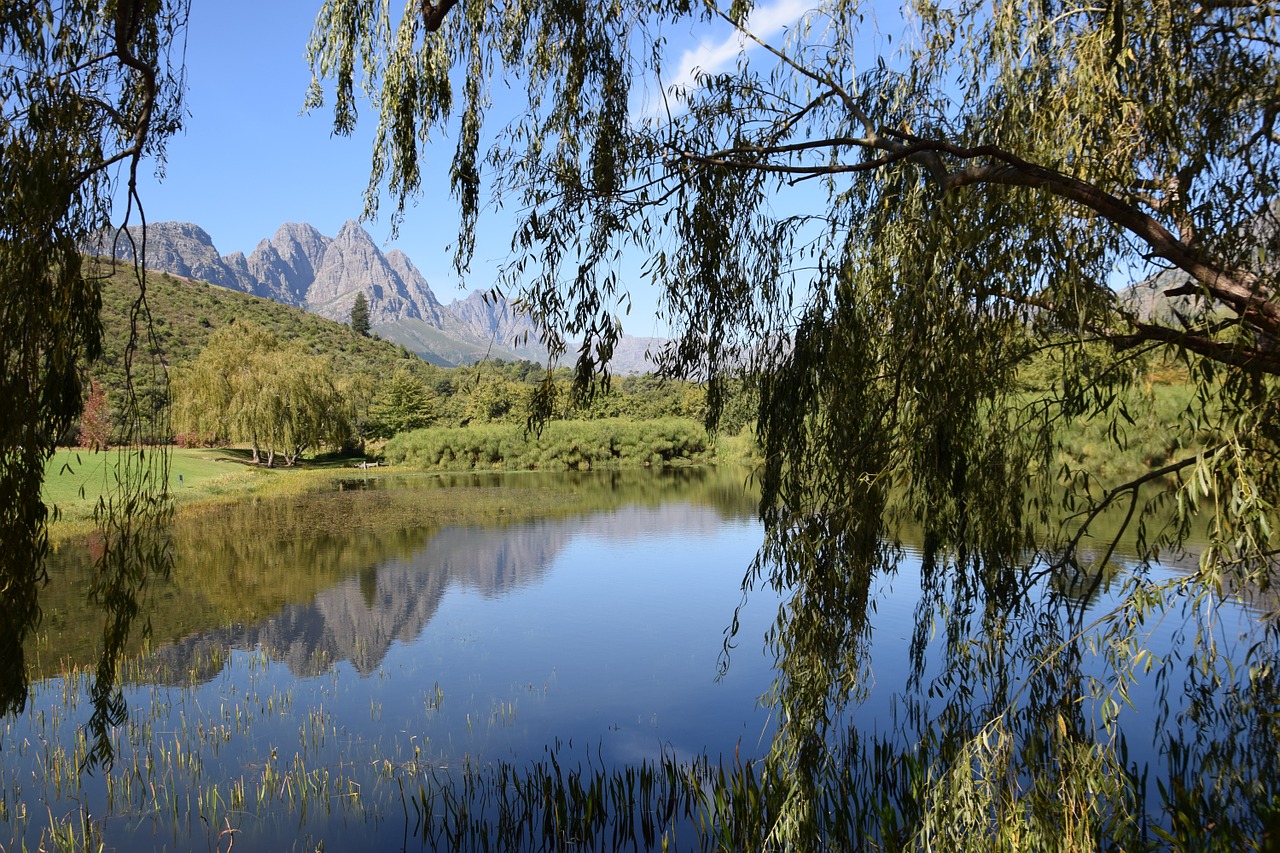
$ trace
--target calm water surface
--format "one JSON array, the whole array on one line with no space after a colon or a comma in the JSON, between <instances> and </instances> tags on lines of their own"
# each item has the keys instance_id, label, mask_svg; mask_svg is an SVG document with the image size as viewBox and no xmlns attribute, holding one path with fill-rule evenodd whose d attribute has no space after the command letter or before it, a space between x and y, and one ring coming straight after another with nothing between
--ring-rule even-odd
<instances>
[{"instance_id":1,"label":"calm water surface","mask_svg":"<svg viewBox=\"0 0 1280 853\"><path fill-rule=\"evenodd\" d=\"M666 756L757 756L767 749L772 729L769 713L756 705L773 676L760 639L776 613L777 599L758 595L742 615L743 646L734 653L727 676L716 678L725 631L740 600L739 583L763 536L741 472L644 472L419 480L378 489L222 509L176 526L174 579L153 601L151 649L129 676L130 725L119 731L117 768L70 781L85 746L75 731L90 715L82 677L59 675L68 665L92 663L94 615L74 595L89 555L67 547L57 557L39 648L38 678L26 715L6 721L0 757L6 788L2 846L36 845L52 819L73 821L87 808L109 849L187 849L234 845L237 850L325 844L340 850L358 838L389 849L404 846L404 808L392 777L407 765L442 772L468 763L537 760L556 744L569 759L615 765ZM227 812L238 790L252 812L259 799L293 803L288 814ZM197 791L216 784L221 808L196 801ZM301 778L327 787L322 794L300 794Z\"/></svg>"},{"instance_id":2,"label":"calm water surface","mask_svg":"<svg viewBox=\"0 0 1280 853\"><path fill-rule=\"evenodd\" d=\"M745 608L727 676L716 678L725 630L741 600L740 583L764 536L740 471L688 471L416 478L371 489L354 479L328 494L223 508L180 520L173 533L176 562L172 582L153 592L149 608L153 636L126 673L130 721L116 732L116 767L83 773L88 676L102 620L82 600L93 544L63 547L54 558L41 636L31 649L35 686L25 714L4 721L0 742L0 843L4 850L100 842L108 849L230 849L422 849L403 786L499 761L521 766L552 756L582 766L621 767L660 757L750 759L767 751L775 721L757 701L774 676L762 642L781 602L772 592L754 592ZM919 590L918 561L909 551L895 577L882 579L872 645L876 685L858 713L873 729L905 682ZM1136 687L1132 731L1142 740L1144 688Z\"/></svg>"}]
</instances>

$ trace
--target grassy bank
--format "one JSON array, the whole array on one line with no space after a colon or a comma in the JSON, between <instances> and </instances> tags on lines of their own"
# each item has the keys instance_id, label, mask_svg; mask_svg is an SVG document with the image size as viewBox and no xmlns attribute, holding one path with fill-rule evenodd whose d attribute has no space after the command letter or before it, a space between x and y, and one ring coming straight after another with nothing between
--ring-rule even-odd
<instances>
[{"instance_id":1,"label":"grassy bank","mask_svg":"<svg viewBox=\"0 0 1280 853\"><path fill-rule=\"evenodd\" d=\"M541 437L525 436L523 427L497 425L421 430L399 436L386 446L387 465L356 470L351 459L309 460L294 468L265 468L249 463L249 451L235 448L192 449L170 448L168 487L179 510L232 502L251 496L268 497L310 493L330 489L337 478L376 479L432 472L462 472L480 470L584 470L589 468L720 462L751 464L752 436L720 437L713 449L701 424L679 418L642 422L611 420L592 422L556 422L548 425ZM116 471L121 459L119 451L93 452L66 449L57 451L47 465L43 490L44 502L58 513L50 531L54 540L92 532L95 505L116 487Z\"/></svg>"},{"instance_id":2,"label":"grassy bank","mask_svg":"<svg viewBox=\"0 0 1280 853\"><path fill-rule=\"evenodd\" d=\"M380 477L394 472L381 468L364 471L352 470L350 460L311 462L304 467L288 469L270 469L248 464L248 452L233 448L201 449L170 448L168 487L178 507L229 502L251 495L269 496L305 493L325 488L340 476ZM58 539L91 531L95 507L100 499L116 488L120 451L94 452L59 449L47 464L43 492L44 503L57 511L56 521L51 525L51 537Z\"/></svg>"}]
</instances>

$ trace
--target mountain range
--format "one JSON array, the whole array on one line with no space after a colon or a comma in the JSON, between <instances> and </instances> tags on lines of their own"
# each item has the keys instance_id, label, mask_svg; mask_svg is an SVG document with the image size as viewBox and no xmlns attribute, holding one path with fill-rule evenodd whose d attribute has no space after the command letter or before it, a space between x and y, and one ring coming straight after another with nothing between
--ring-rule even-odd
<instances>
[{"instance_id":1,"label":"mountain range","mask_svg":"<svg viewBox=\"0 0 1280 853\"><path fill-rule=\"evenodd\" d=\"M366 293L373 332L404 346L426 360L442 366L456 366L489 357L545 361L547 354L530 319L494 291L478 291L444 305L408 256L398 250L382 251L359 223L348 220L332 238L306 223L283 223L271 238L261 240L251 253L220 254L208 233L196 224L181 222L150 223L146 230L146 261L149 269L199 280L301 308L338 322L347 323L357 292ZM620 375L652 369L644 354L654 339L625 337L611 367ZM131 250L126 241L116 241L114 254L126 258ZM111 255L113 251L100 243L89 248L98 254ZM142 238L139 227L128 229L135 242Z\"/></svg>"}]
</instances>

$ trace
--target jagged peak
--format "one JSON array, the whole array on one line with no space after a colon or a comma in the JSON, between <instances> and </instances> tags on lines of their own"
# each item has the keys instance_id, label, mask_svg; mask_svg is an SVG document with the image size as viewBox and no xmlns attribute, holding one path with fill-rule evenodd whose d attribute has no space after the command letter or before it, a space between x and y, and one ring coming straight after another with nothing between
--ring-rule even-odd
<instances>
[{"instance_id":1,"label":"jagged peak","mask_svg":"<svg viewBox=\"0 0 1280 853\"><path fill-rule=\"evenodd\" d=\"M254 255L261 255L272 254L277 256L280 254L273 241L265 238L258 242L251 254Z\"/></svg>"},{"instance_id":2,"label":"jagged peak","mask_svg":"<svg viewBox=\"0 0 1280 853\"><path fill-rule=\"evenodd\" d=\"M289 221L281 224L276 231L276 236L289 235L301 232L310 236L322 237L324 236L316 227L309 223Z\"/></svg>"},{"instance_id":3,"label":"jagged peak","mask_svg":"<svg viewBox=\"0 0 1280 853\"><path fill-rule=\"evenodd\" d=\"M352 219L347 221L341 226L335 239L345 241L356 240L373 244L373 239L369 234L357 220Z\"/></svg>"},{"instance_id":4,"label":"jagged peak","mask_svg":"<svg viewBox=\"0 0 1280 853\"><path fill-rule=\"evenodd\" d=\"M178 235L193 239L200 243L210 246L214 245L211 236L200 226L190 222L178 221L166 221L162 222L147 223L146 228L149 238L159 235ZM130 227L130 231L135 233L140 232L141 226L135 225Z\"/></svg>"}]
</instances>

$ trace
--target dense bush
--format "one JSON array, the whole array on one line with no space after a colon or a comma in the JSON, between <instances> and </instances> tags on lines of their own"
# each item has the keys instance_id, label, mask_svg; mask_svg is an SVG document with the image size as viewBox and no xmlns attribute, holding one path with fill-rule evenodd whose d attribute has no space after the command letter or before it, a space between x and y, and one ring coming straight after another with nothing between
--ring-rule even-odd
<instances>
[{"instance_id":1,"label":"dense bush","mask_svg":"<svg viewBox=\"0 0 1280 853\"><path fill-rule=\"evenodd\" d=\"M586 421L552 421L539 433L528 432L520 425L498 424L457 428L422 429L398 435L386 444L384 455L388 462L429 469L449 470L466 469L582 469L615 465L666 464L676 460L703 461L709 454L709 445L703 425L688 419L668 418L648 421L613 419Z\"/></svg>"}]
</instances>

